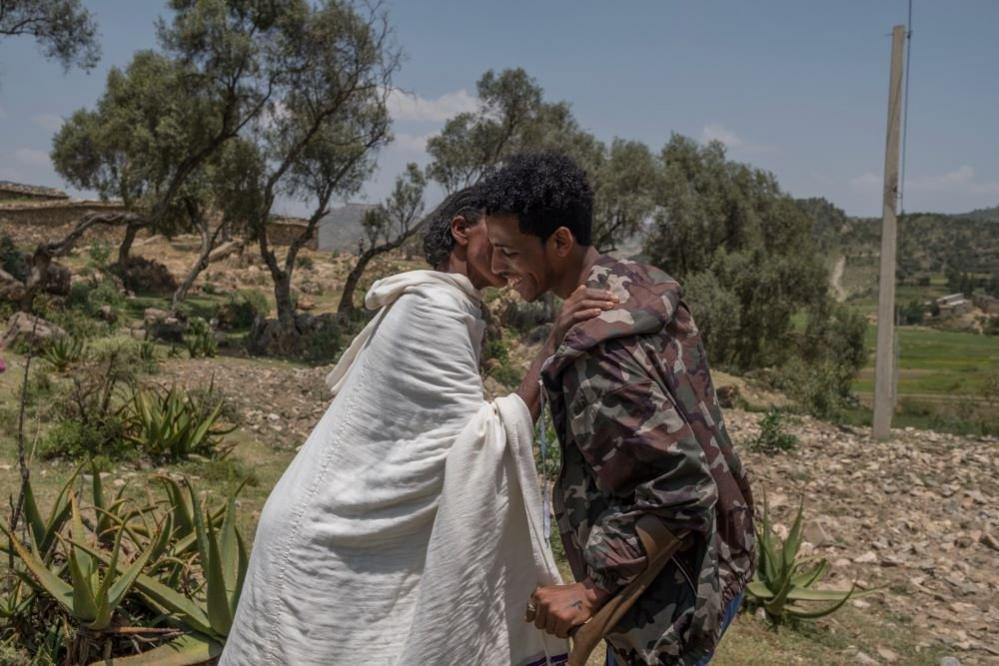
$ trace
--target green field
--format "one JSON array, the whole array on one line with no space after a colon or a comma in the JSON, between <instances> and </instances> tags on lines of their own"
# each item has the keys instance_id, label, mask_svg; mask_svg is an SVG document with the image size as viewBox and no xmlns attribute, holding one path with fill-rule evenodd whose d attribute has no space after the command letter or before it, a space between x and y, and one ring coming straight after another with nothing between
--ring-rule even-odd
<instances>
[{"instance_id":1,"label":"green field","mask_svg":"<svg viewBox=\"0 0 999 666\"><path fill-rule=\"evenodd\" d=\"M943 400L964 396L980 398L988 377L999 372L999 337L963 332L941 331L920 326L898 327L897 336L899 347L899 396L939 397ZM866 339L869 356L868 364L857 377L853 385L854 391L862 397L873 393L874 379L874 354L876 343L876 326L869 326Z\"/></svg>"}]
</instances>

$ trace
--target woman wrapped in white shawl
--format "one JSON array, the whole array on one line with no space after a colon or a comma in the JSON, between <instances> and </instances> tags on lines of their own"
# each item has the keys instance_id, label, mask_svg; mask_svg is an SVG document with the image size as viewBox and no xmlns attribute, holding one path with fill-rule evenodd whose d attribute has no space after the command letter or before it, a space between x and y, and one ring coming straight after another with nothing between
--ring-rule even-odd
<instances>
[{"instance_id":1,"label":"woman wrapped in white shawl","mask_svg":"<svg viewBox=\"0 0 999 666\"><path fill-rule=\"evenodd\" d=\"M560 581L541 528L542 508L531 448L532 428L539 406L538 370L564 331L577 320L596 315L594 293L567 300L550 339L515 394L487 403L478 369L483 322L479 290L502 282L490 269L491 251L474 190L464 190L446 199L430 223L425 242L429 262L439 270L404 273L376 282L365 298L366 307L380 311L346 351L328 379L335 396L329 408L273 490L261 514L240 602L221 661L222 666L278 665L561 664L566 659L567 644L524 622L524 606L534 588Z\"/></svg>"}]
</instances>

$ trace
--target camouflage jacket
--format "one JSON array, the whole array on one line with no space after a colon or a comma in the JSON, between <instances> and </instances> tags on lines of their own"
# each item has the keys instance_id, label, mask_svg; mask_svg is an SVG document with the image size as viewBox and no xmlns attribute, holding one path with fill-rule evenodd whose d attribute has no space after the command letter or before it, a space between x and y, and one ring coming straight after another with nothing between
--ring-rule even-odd
<instances>
[{"instance_id":1,"label":"camouflage jacket","mask_svg":"<svg viewBox=\"0 0 999 666\"><path fill-rule=\"evenodd\" d=\"M634 529L637 519L646 512L658 515L672 531L689 530L694 534L687 548L676 555L607 639L620 659L628 664L693 664L714 650L725 605L742 591L754 572L753 502L747 476L726 432L699 334L676 281L655 268L602 255L588 276L588 286L611 290L620 300L618 307L571 329L559 349L546 363L542 376L564 459L554 490L555 511L567 556L577 581L588 578L602 589L615 592L644 570L645 554Z\"/></svg>"}]
</instances>

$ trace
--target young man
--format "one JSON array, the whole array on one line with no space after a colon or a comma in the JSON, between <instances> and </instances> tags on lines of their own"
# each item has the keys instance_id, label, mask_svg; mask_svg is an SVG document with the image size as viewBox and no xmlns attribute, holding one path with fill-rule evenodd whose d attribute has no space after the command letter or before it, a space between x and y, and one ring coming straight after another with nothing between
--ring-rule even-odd
<instances>
[{"instance_id":1,"label":"young man","mask_svg":"<svg viewBox=\"0 0 999 666\"><path fill-rule=\"evenodd\" d=\"M493 246L493 271L508 280L527 302L549 291L567 299L579 286L611 290L619 304L571 328L541 374L563 453L563 466L554 491L555 513L576 583L538 588L531 599L536 625L561 637L586 620L645 568L646 558L634 527L642 515L655 514L672 533L691 532L688 546L675 556L608 637L608 664L696 664L707 663L722 632L736 611L754 568L753 506L749 483L724 427L701 340L678 283L656 268L599 254L591 245L592 191L582 170L569 159L553 153L514 156L483 185L489 238Z\"/></svg>"}]
</instances>

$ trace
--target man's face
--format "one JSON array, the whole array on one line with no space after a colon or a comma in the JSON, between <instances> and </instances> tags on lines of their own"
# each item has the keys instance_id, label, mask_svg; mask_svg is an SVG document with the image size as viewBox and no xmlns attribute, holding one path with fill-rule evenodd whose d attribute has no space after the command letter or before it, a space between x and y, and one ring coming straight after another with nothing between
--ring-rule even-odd
<instances>
[{"instance_id":1,"label":"man's face","mask_svg":"<svg viewBox=\"0 0 999 666\"><path fill-rule=\"evenodd\" d=\"M537 236L521 232L517 217L511 214L494 214L485 217L489 240L493 247L491 269L517 291L526 302L534 301L551 288L551 271L547 245Z\"/></svg>"}]
</instances>

